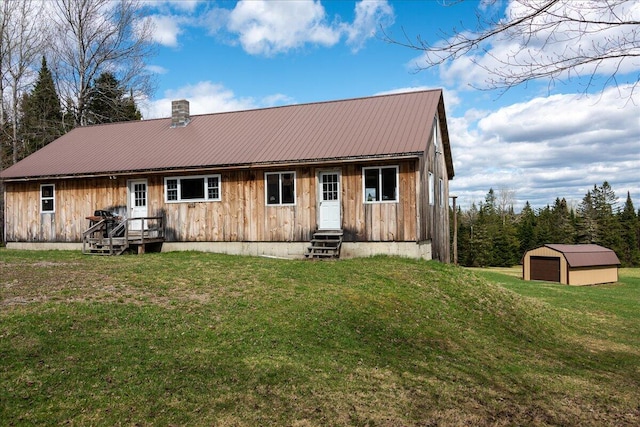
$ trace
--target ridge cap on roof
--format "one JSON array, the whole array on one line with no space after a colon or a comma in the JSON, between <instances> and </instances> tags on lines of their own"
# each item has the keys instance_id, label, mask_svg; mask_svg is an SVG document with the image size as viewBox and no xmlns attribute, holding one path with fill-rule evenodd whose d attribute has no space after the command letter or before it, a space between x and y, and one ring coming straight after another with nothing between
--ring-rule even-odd
<instances>
[{"instance_id":1,"label":"ridge cap on roof","mask_svg":"<svg viewBox=\"0 0 640 427\"><path fill-rule=\"evenodd\" d=\"M222 111L209 113L195 114L190 114L190 118L237 113L262 111L279 109L297 107L337 103L363 100L379 98L390 97L423 93L432 92L442 92L442 89L424 89L414 91L398 92L348 98L342 98L330 100L313 101L301 103L297 103L264 107L249 108L238 110ZM162 117L164 118L148 119L149 121L151 120L169 119L172 117ZM148 121L143 119L142 121Z\"/></svg>"},{"instance_id":2,"label":"ridge cap on roof","mask_svg":"<svg viewBox=\"0 0 640 427\"><path fill-rule=\"evenodd\" d=\"M544 244L544 246L556 250L563 252L569 252L573 248L577 249L580 248L590 248L597 249L601 251L612 251L614 250L601 246L601 245L589 243L590 244Z\"/></svg>"}]
</instances>

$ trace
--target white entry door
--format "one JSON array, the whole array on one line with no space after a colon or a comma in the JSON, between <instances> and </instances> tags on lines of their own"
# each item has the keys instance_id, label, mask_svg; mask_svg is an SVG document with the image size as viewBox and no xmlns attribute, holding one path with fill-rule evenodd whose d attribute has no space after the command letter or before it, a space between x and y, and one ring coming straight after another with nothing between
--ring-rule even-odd
<instances>
[{"instance_id":1,"label":"white entry door","mask_svg":"<svg viewBox=\"0 0 640 427\"><path fill-rule=\"evenodd\" d=\"M148 216L147 183L146 178L141 180L129 180L129 218L139 218ZM146 226L141 219L140 221L129 221L129 230L140 230Z\"/></svg>"},{"instance_id":2,"label":"white entry door","mask_svg":"<svg viewBox=\"0 0 640 427\"><path fill-rule=\"evenodd\" d=\"M319 177L319 192L318 196L319 214L319 229L324 230L337 230L341 229L340 174L339 172L320 172Z\"/></svg>"}]
</instances>

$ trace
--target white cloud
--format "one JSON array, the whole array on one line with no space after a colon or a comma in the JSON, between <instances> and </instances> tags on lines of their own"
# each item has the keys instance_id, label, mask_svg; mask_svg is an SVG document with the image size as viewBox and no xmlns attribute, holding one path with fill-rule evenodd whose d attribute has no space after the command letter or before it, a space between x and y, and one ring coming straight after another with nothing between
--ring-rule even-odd
<instances>
[{"instance_id":1,"label":"white cloud","mask_svg":"<svg viewBox=\"0 0 640 427\"><path fill-rule=\"evenodd\" d=\"M387 2L364 0L356 4L355 11L355 18L353 24L344 26L347 34L347 43L356 51L360 49L364 44L366 40L374 36L381 25L386 27L393 23L393 9Z\"/></svg>"},{"instance_id":2,"label":"white cloud","mask_svg":"<svg viewBox=\"0 0 640 427\"><path fill-rule=\"evenodd\" d=\"M162 98L151 101L145 99L139 103L144 119L165 118L171 116L171 102L180 99L187 99L190 103L190 114L195 115L269 107L295 103L292 97L282 94L274 94L257 101L250 97L239 97L231 90L220 84L207 81L203 81L192 85L187 85L175 90L166 90Z\"/></svg>"},{"instance_id":3,"label":"white cloud","mask_svg":"<svg viewBox=\"0 0 640 427\"><path fill-rule=\"evenodd\" d=\"M168 73L168 70L164 67L157 65L148 65L147 64L146 69L152 73L157 74L164 74Z\"/></svg>"},{"instance_id":4,"label":"white cloud","mask_svg":"<svg viewBox=\"0 0 640 427\"><path fill-rule=\"evenodd\" d=\"M180 99L187 99L190 103L190 114L193 115L242 110L257 108L256 102L251 98L237 98L233 91L220 84L213 83L209 81L204 81L191 85L187 85L175 90L166 90L163 98L140 103L144 119L162 118L171 116L171 102Z\"/></svg>"},{"instance_id":5,"label":"white cloud","mask_svg":"<svg viewBox=\"0 0 640 427\"><path fill-rule=\"evenodd\" d=\"M246 52L252 55L271 56L301 48L309 44L330 47L339 43L343 38L354 51L361 49L366 41L373 36L378 28L391 25L394 18L393 9L386 0L363 0L355 3L355 17L353 23L343 22L338 15L331 20L320 0L298 0L294 1L274 0L239 0L231 10L204 2L165 2L147 2L148 10L154 12L147 17L155 24L154 40L161 45L174 47L179 45L179 37L185 30L186 26L204 27L210 35L223 35L223 29L238 42Z\"/></svg>"},{"instance_id":6,"label":"white cloud","mask_svg":"<svg viewBox=\"0 0 640 427\"><path fill-rule=\"evenodd\" d=\"M336 28L328 24L324 8L318 1L277 1L255 0L251 1L240 0L230 14L227 26L230 31L238 34L244 50L251 54L258 54L271 55L299 47L307 43L313 43L328 46L334 45L339 41L340 35Z\"/></svg>"},{"instance_id":7,"label":"white cloud","mask_svg":"<svg viewBox=\"0 0 640 427\"><path fill-rule=\"evenodd\" d=\"M483 200L489 189L509 188L515 190L520 208L527 201L539 207L552 203L557 197L580 201L586 192L595 185L607 181L611 184L619 197L624 198L629 190L634 200L640 199L640 180L637 172L640 168L640 92L632 95L630 86L606 89L600 97L561 95L535 98L527 102L514 104L492 112L469 110L464 117L449 117L449 127L456 175L451 185L452 193L458 193L463 208Z\"/></svg>"},{"instance_id":8,"label":"white cloud","mask_svg":"<svg viewBox=\"0 0 640 427\"><path fill-rule=\"evenodd\" d=\"M283 1L249 0L240 0L229 15L227 30L237 35L244 50L251 54L270 56L303 47L307 44L334 46L345 36L347 44L356 51L364 45L365 41L374 35L377 27L390 25L393 21L393 10L387 1L373 1L365 0L356 3L354 23L340 22L339 17L330 22L325 10L320 1L316 0Z\"/></svg>"},{"instance_id":9,"label":"white cloud","mask_svg":"<svg viewBox=\"0 0 640 427\"><path fill-rule=\"evenodd\" d=\"M162 45L172 47L178 46L178 37L183 31L180 27L181 22L183 22L183 19L179 17L171 15L152 15L148 17L153 24L153 32L152 36L154 41Z\"/></svg>"}]
</instances>

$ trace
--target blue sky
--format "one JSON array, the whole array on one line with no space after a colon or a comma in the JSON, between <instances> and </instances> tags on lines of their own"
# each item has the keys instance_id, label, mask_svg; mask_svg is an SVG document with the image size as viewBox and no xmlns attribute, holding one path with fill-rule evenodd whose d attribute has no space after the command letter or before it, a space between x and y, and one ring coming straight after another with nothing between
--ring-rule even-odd
<instances>
[{"instance_id":1,"label":"blue sky","mask_svg":"<svg viewBox=\"0 0 640 427\"><path fill-rule=\"evenodd\" d=\"M630 84L637 83L640 60L623 62L616 85L606 83L607 74L598 75L592 93L584 93L584 79L574 78L552 84L544 80L504 92L473 89L486 80L487 73L464 57L438 68L418 71L422 52L386 42L381 31L398 40L421 38L434 43L459 28L474 28L477 22L476 13L499 18L518 5L507 0L492 2L468 1L446 7L439 1L250 1L146 1L146 12L153 21L158 54L149 61L157 83L154 96L140 104L145 118L169 117L171 100L183 98L190 100L192 114L200 114L368 96L400 91L443 88L456 175L450 187L464 209L483 200L489 189L514 191L516 210L527 201L540 208L560 197L576 206L587 191L607 180L622 202L629 190L637 210L640 206L640 88L632 93ZM631 1L624 12L640 20L640 2ZM492 60L490 55L474 51L475 59L484 64ZM497 42L487 48L495 53L506 47Z\"/></svg>"}]
</instances>

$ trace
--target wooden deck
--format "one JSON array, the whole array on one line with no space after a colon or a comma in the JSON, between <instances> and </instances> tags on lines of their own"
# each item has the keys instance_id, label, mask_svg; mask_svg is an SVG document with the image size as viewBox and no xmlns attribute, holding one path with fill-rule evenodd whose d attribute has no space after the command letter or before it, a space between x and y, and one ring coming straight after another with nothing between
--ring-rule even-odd
<instances>
[{"instance_id":1,"label":"wooden deck","mask_svg":"<svg viewBox=\"0 0 640 427\"><path fill-rule=\"evenodd\" d=\"M158 245L165 241L164 222L162 217L144 217L119 220L109 218L97 221L93 221L89 228L83 233L83 254L98 255L119 255L131 249L135 249L138 254L142 254L152 245Z\"/></svg>"}]
</instances>

